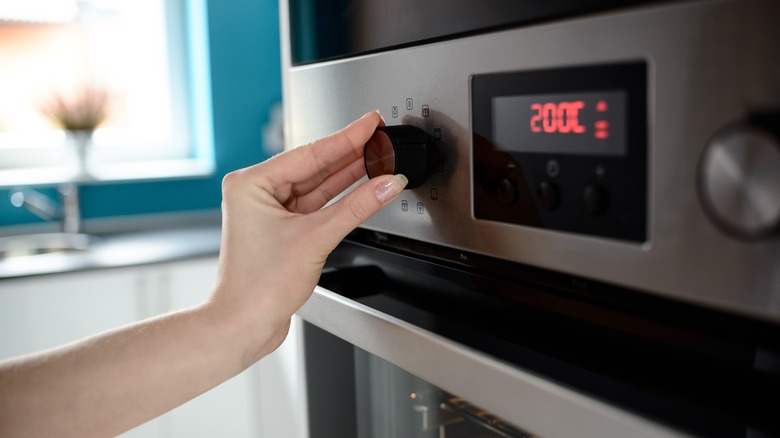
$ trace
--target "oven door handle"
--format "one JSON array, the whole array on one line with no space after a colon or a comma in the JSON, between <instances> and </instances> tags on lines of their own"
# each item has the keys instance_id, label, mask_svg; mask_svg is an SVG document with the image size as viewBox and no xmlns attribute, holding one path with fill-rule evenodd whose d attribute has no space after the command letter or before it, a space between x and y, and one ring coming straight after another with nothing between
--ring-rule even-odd
<instances>
[{"instance_id":1,"label":"oven door handle","mask_svg":"<svg viewBox=\"0 0 780 438\"><path fill-rule=\"evenodd\" d=\"M460 344L354 301L317 285L311 297L299 311L298 316L322 329L431 383L503 418L524 429L545 437L567 437L571 436L603 438L684 436L678 432L572 390ZM377 271L369 269L359 271L364 280L373 278Z\"/></svg>"}]
</instances>

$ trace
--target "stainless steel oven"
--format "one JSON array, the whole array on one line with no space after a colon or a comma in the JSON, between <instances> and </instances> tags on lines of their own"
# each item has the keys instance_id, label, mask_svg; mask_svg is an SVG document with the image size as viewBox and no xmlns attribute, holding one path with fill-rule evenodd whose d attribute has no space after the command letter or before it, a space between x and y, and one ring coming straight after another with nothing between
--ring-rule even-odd
<instances>
[{"instance_id":1,"label":"stainless steel oven","mask_svg":"<svg viewBox=\"0 0 780 438\"><path fill-rule=\"evenodd\" d=\"M332 255L319 287L301 311L306 361L309 433L312 437L651 436L770 436L780 434L776 408L780 403L780 13L780 3L771 0L649 1L477 1L281 0L285 135L288 148L332 133L369 109L380 108L390 129L376 135L394 141L369 145L367 162L391 155L391 165L414 174L415 186L349 236Z\"/></svg>"}]
</instances>

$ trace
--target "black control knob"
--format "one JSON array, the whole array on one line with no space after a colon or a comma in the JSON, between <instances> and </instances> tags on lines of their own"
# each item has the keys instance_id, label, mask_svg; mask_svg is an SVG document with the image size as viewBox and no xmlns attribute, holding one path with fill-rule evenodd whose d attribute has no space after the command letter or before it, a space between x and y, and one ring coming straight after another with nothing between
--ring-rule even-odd
<instances>
[{"instance_id":1,"label":"black control knob","mask_svg":"<svg viewBox=\"0 0 780 438\"><path fill-rule=\"evenodd\" d=\"M365 145L364 159L366 171L369 178L385 174L403 174L408 180L407 189L411 189L421 186L434 169L436 158L434 146L424 131L414 126L409 125L379 126Z\"/></svg>"},{"instance_id":2,"label":"black control knob","mask_svg":"<svg viewBox=\"0 0 780 438\"><path fill-rule=\"evenodd\" d=\"M727 128L714 136L705 150L699 165L699 190L701 199L706 211L715 224L728 233L746 239L758 238L777 232L780 228L780 137L769 126L780 127L780 116L777 123L764 126L754 123L746 123Z\"/></svg>"}]
</instances>

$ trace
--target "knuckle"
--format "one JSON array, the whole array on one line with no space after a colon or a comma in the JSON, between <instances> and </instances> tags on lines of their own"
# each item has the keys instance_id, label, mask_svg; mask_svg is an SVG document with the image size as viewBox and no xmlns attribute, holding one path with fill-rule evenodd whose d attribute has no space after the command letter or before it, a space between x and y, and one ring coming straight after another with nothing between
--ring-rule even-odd
<instances>
[{"instance_id":1,"label":"knuckle","mask_svg":"<svg viewBox=\"0 0 780 438\"><path fill-rule=\"evenodd\" d=\"M356 199L351 199L348 203L350 213L358 222L362 222L366 220L370 215L370 208L363 203Z\"/></svg>"}]
</instances>

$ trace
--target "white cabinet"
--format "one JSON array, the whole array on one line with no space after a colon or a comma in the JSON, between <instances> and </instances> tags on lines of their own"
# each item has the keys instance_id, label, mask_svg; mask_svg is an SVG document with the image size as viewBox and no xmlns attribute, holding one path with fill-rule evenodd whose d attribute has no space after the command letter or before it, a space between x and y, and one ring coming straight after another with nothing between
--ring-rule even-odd
<instances>
[{"instance_id":1,"label":"white cabinet","mask_svg":"<svg viewBox=\"0 0 780 438\"><path fill-rule=\"evenodd\" d=\"M190 307L202 302L211 291L216 279L217 262L215 257L154 265L41 276L0 281L0 360L53 347L172 310ZM216 436L278 438L305 438L305 426L299 422L303 407L299 375L300 365L296 337L292 336L278 351L238 376L178 408L123 435L134 438L191 437L212 437Z\"/></svg>"},{"instance_id":2,"label":"white cabinet","mask_svg":"<svg viewBox=\"0 0 780 438\"><path fill-rule=\"evenodd\" d=\"M143 311L136 294L139 279L135 270L118 270L58 275L0 281L0 332L4 333L0 341L0 358L6 358L51 348L103 331L136 321L143 317Z\"/></svg>"}]
</instances>

